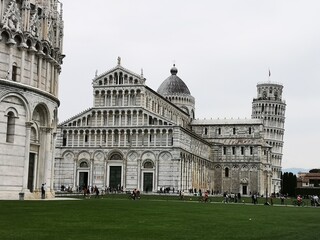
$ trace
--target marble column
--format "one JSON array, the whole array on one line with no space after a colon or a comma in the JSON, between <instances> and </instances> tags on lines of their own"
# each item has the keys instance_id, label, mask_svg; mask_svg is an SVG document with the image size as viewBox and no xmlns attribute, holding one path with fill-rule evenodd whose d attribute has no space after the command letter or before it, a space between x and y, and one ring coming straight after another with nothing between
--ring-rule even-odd
<instances>
[{"instance_id":1,"label":"marble column","mask_svg":"<svg viewBox=\"0 0 320 240\"><path fill-rule=\"evenodd\" d=\"M25 147L24 165L23 172L23 179L22 188L22 192L28 192L28 185L27 187L28 181L29 163L30 145L30 141L31 127L33 123L31 122L26 122L25 125L26 130ZM33 176L36 178L36 175ZM35 167L36 169L36 164Z\"/></svg>"}]
</instances>

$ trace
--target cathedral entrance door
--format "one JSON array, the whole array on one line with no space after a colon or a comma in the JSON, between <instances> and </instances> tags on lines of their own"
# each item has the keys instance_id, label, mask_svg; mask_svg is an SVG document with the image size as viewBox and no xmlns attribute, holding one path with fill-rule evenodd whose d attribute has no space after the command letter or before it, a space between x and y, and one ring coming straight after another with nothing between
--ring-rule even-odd
<instances>
[{"instance_id":1,"label":"cathedral entrance door","mask_svg":"<svg viewBox=\"0 0 320 240\"><path fill-rule=\"evenodd\" d=\"M243 185L242 188L242 193L243 195L247 195L247 185Z\"/></svg>"},{"instance_id":2,"label":"cathedral entrance door","mask_svg":"<svg viewBox=\"0 0 320 240\"><path fill-rule=\"evenodd\" d=\"M117 189L121 187L121 175L122 167L120 166L110 166L110 172L109 183L109 187L112 189Z\"/></svg>"},{"instance_id":3,"label":"cathedral entrance door","mask_svg":"<svg viewBox=\"0 0 320 240\"><path fill-rule=\"evenodd\" d=\"M88 187L88 172L79 172L79 190L81 191L84 187Z\"/></svg>"},{"instance_id":4,"label":"cathedral entrance door","mask_svg":"<svg viewBox=\"0 0 320 240\"><path fill-rule=\"evenodd\" d=\"M34 175L35 159L35 153L30 153L29 156L29 162L28 177L28 181L27 188L31 191L29 192L33 192L34 187L33 182L34 184Z\"/></svg>"},{"instance_id":5,"label":"cathedral entrance door","mask_svg":"<svg viewBox=\"0 0 320 240\"><path fill-rule=\"evenodd\" d=\"M148 192L148 191L152 192L153 190L153 173L152 173L146 172L148 173L144 173L143 176L143 191Z\"/></svg>"}]
</instances>

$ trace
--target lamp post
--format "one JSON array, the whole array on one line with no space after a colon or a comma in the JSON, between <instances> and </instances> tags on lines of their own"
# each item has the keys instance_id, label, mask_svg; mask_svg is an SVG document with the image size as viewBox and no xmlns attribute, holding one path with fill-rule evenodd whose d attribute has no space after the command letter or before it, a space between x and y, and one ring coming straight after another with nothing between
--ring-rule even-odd
<instances>
[{"instance_id":1,"label":"lamp post","mask_svg":"<svg viewBox=\"0 0 320 240\"><path fill-rule=\"evenodd\" d=\"M266 200L265 205L269 205L268 200L268 188L269 178L269 174L267 174L267 179L266 192Z\"/></svg>"},{"instance_id":2,"label":"lamp post","mask_svg":"<svg viewBox=\"0 0 320 240\"><path fill-rule=\"evenodd\" d=\"M265 205L269 205L268 200L268 188L266 188L266 200Z\"/></svg>"}]
</instances>

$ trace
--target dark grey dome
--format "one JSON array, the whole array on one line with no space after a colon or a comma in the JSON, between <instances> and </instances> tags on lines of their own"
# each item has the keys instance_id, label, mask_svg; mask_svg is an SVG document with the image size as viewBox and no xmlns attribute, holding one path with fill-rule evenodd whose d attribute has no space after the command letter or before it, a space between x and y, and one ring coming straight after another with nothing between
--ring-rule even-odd
<instances>
[{"instance_id":1,"label":"dark grey dome","mask_svg":"<svg viewBox=\"0 0 320 240\"><path fill-rule=\"evenodd\" d=\"M190 95L190 92L186 84L176 75L178 71L174 64L170 71L171 72L171 76L170 76L165 80L164 80L160 86L157 91L158 93L164 96L169 95Z\"/></svg>"}]
</instances>

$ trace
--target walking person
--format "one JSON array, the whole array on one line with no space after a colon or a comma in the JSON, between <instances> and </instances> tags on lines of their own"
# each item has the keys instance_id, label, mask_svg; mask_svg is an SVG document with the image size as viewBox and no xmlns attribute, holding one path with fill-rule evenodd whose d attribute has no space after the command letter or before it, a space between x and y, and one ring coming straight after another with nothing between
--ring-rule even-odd
<instances>
[{"instance_id":1,"label":"walking person","mask_svg":"<svg viewBox=\"0 0 320 240\"><path fill-rule=\"evenodd\" d=\"M45 191L46 191L45 187L46 183L44 183L43 185L42 183L41 190L41 199L45 199Z\"/></svg>"},{"instance_id":2,"label":"walking person","mask_svg":"<svg viewBox=\"0 0 320 240\"><path fill-rule=\"evenodd\" d=\"M209 195L207 194L209 194L207 190L204 195L204 200L203 198L204 202L208 202L209 198Z\"/></svg>"},{"instance_id":3,"label":"walking person","mask_svg":"<svg viewBox=\"0 0 320 240\"><path fill-rule=\"evenodd\" d=\"M184 199L184 192L183 191L179 191L179 199L182 200Z\"/></svg>"},{"instance_id":4,"label":"walking person","mask_svg":"<svg viewBox=\"0 0 320 240\"><path fill-rule=\"evenodd\" d=\"M314 195L313 197L314 203L315 208L317 206L319 206L319 199L318 195Z\"/></svg>"},{"instance_id":5,"label":"walking person","mask_svg":"<svg viewBox=\"0 0 320 240\"><path fill-rule=\"evenodd\" d=\"M87 190L87 189L84 185L83 190L84 198L86 198Z\"/></svg>"},{"instance_id":6,"label":"walking person","mask_svg":"<svg viewBox=\"0 0 320 240\"><path fill-rule=\"evenodd\" d=\"M97 186L95 186L94 191L96 195L95 194L95 198L99 198L99 191Z\"/></svg>"}]
</instances>

